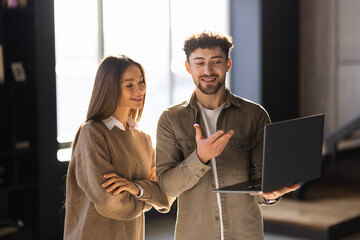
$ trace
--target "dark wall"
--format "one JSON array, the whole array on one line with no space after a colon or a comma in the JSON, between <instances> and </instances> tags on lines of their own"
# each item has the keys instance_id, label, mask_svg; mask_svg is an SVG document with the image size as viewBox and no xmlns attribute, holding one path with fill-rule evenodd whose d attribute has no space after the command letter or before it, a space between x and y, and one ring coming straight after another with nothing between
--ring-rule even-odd
<instances>
[{"instance_id":1,"label":"dark wall","mask_svg":"<svg viewBox=\"0 0 360 240\"><path fill-rule=\"evenodd\" d=\"M36 55L36 67L38 86L37 84L38 100L38 131L39 159L39 199L40 239L62 239L63 229L63 225L62 221L64 212L62 208L64 197L64 176L66 172L67 165L57 160L57 150L58 146L57 139L56 110L56 86L55 63L54 17L54 4L53 0L35 0L35 17Z\"/></svg>"},{"instance_id":2,"label":"dark wall","mask_svg":"<svg viewBox=\"0 0 360 240\"><path fill-rule=\"evenodd\" d=\"M0 124L0 194L0 224L15 224L19 220L24 223L15 233L6 235L4 239L37 239L62 239L63 229L61 210L64 198L64 177L67 168L66 164L58 163L57 156L56 96L55 61L54 22L54 5L53 0L28 0L26 7L10 8L1 3L0 8L0 43L3 47L3 60L5 72L5 77L0 86ZM16 73L11 67L15 63L22 63L26 77L20 81ZM0 230L1 239L3 234Z\"/></svg>"},{"instance_id":3,"label":"dark wall","mask_svg":"<svg viewBox=\"0 0 360 240\"><path fill-rule=\"evenodd\" d=\"M297 0L263 0L262 3L262 90L262 103L269 113L273 122L297 117L299 110L299 34L299 4Z\"/></svg>"}]
</instances>

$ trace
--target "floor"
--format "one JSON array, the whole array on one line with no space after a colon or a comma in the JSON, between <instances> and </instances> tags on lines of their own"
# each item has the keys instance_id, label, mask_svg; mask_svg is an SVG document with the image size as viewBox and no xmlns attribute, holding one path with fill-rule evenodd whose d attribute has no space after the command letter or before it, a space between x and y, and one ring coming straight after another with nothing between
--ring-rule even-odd
<instances>
[{"instance_id":1,"label":"floor","mask_svg":"<svg viewBox=\"0 0 360 240\"><path fill-rule=\"evenodd\" d=\"M163 214L160 216L152 217L146 220L146 233L145 240L173 240L174 227L175 223L175 218L174 214ZM284 236L276 234L266 233L265 231L265 240L309 240L309 239L293 237L294 236ZM348 237L340 240L360 240L360 233Z\"/></svg>"}]
</instances>

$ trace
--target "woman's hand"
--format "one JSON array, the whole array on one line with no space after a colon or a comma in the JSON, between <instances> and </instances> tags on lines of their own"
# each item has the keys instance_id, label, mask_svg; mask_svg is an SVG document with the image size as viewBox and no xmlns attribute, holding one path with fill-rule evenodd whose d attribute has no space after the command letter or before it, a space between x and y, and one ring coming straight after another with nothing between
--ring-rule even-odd
<instances>
[{"instance_id":1,"label":"woman's hand","mask_svg":"<svg viewBox=\"0 0 360 240\"><path fill-rule=\"evenodd\" d=\"M114 191L113 194L116 195L124 191L128 191L131 195L137 196L140 194L140 190L138 186L133 183L122 177L121 177L115 173L109 173L104 175L104 178L109 179L103 183L102 186L104 189L105 187L107 192L111 192Z\"/></svg>"},{"instance_id":2,"label":"woman's hand","mask_svg":"<svg viewBox=\"0 0 360 240\"><path fill-rule=\"evenodd\" d=\"M148 179L149 180L153 181L157 181L156 170L156 168L154 167L151 168L151 173Z\"/></svg>"}]
</instances>

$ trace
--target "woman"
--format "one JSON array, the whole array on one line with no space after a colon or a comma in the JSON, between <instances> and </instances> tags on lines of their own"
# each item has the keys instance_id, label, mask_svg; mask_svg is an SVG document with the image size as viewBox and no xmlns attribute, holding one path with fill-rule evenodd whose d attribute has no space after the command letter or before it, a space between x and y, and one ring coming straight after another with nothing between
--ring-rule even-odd
<instances>
[{"instance_id":1,"label":"woman","mask_svg":"<svg viewBox=\"0 0 360 240\"><path fill-rule=\"evenodd\" d=\"M154 157L155 153L149 136L137 128L136 122L140 120L144 104L146 89L144 71L140 64L125 56L110 56L103 60L99 66L97 73L85 123L78 130L73 145L72 156L68 170L66 188L66 206L64 239L129 239L133 240L144 239L144 212L149 210L152 206L162 212L168 212L170 204L168 198L159 188L154 175Z\"/></svg>"}]
</instances>

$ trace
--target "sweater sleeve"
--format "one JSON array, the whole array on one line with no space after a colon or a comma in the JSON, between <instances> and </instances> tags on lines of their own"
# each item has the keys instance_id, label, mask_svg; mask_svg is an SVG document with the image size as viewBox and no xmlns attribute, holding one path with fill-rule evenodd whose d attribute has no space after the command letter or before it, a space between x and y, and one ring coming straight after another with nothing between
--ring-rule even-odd
<instances>
[{"instance_id":1,"label":"sweater sleeve","mask_svg":"<svg viewBox=\"0 0 360 240\"><path fill-rule=\"evenodd\" d=\"M138 200L143 201L152 206L158 211L164 213L168 212L174 200L174 198L169 197L161 190L159 185L157 181L143 180L135 180L133 182L140 186L143 190L143 194L142 196L138 198ZM152 166L155 166L155 152L154 148L151 148L151 158ZM152 146L150 136L148 136L149 141L151 146Z\"/></svg>"},{"instance_id":2,"label":"sweater sleeve","mask_svg":"<svg viewBox=\"0 0 360 240\"><path fill-rule=\"evenodd\" d=\"M156 181L142 180L137 180L139 181L134 181L134 182L142 187L144 191L144 194L137 200L142 201L152 206L158 211L164 213L170 212L169 211L171 206L175 198L166 195L160 188L157 182Z\"/></svg>"},{"instance_id":3,"label":"sweater sleeve","mask_svg":"<svg viewBox=\"0 0 360 240\"><path fill-rule=\"evenodd\" d=\"M94 205L99 214L105 217L118 220L131 220L141 215L143 211L149 210L151 206L145 202L137 200L136 197L125 191L117 195L114 195L105 191L105 189L100 185L106 180L102 177L105 173L116 172L110 161L110 155L104 136L93 127L87 125L86 123L81 130L78 142L73 153L73 159L77 161L76 172L76 177L77 183Z\"/></svg>"},{"instance_id":4,"label":"sweater sleeve","mask_svg":"<svg viewBox=\"0 0 360 240\"><path fill-rule=\"evenodd\" d=\"M169 119L168 112L164 112L161 116L158 123L157 134L156 157L156 168L158 180L162 190L171 197L175 197L187 190L192 188L211 168L211 167L202 163L198 158L195 149L185 160L181 151L181 150L176 147L176 138Z\"/></svg>"}]
</instances>

